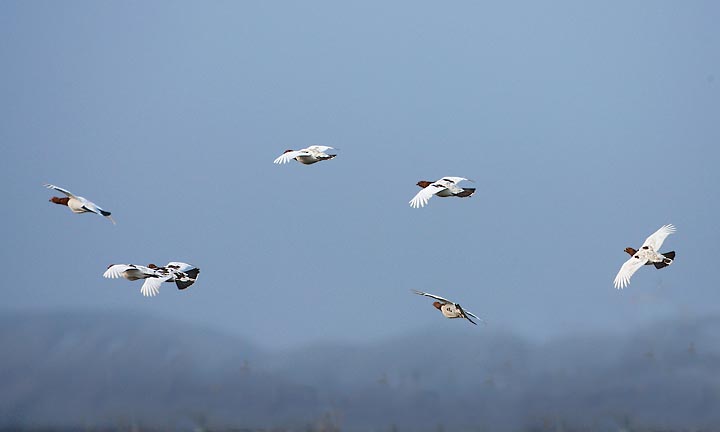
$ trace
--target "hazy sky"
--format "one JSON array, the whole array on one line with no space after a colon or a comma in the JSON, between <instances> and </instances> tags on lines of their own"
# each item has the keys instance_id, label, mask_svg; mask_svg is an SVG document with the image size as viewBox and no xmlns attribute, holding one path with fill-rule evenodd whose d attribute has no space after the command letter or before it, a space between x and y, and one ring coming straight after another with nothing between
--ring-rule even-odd
<instances>
[{"instance_id":1,"label":"hazy sky","mask_svg":"<svg viewBox=\"0 0 720 432\"><path fill-rule=\"evenodd\" d=\"M711 255L720 240L718 186L720 182L720 4L712 1L563 2L364 2L0 1L0 136L5 205L1 218L4 309L128 310L198 323L245 336L273 348L330 340L371 341L435 324L451 332L468 323L444 320L427 299L410 294L412 288L447 296L496 326L541 339L576 330L617 331L661 318L720 314L720 280ZM166 283L157 298L142 298L139 283L100 277L110 263L163 264L182 260L202 268L198 282L183 293ZM676 262L668 269L642 268L623 292L613 289L612 280L627 256L622 248L635 246L666 222L678 227L662 249L678 251ZM418 190L415 182L449 175L473 178L479 191L470 199L432 199L425 209L411 209L407 203ZM41 186L49 181L90 199L114 214L117 227L94 215L76 215L47 201L54 194ZM271 163L284 150L313 144L336 146L338 158L310 166Z\"/></svg>"}]
</instances>

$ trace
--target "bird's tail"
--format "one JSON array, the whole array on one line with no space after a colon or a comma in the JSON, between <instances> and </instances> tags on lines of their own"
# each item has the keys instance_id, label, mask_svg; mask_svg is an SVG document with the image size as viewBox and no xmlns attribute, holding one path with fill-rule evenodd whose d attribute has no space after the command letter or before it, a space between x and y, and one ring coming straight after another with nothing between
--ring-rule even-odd
<instances>
[{"instance_id":1,"label":"bird's tail","mask_svg":"<svg viewBox=\"0 0 720 432\"><path fill-rule=\"evenodd\" d=\"M184 273L188 276L188 279L176 280L176 284L179 290L183 290L194 284L197 278L199 273L199 269L194 268Z\"/></svg>"},{"instance_id":2,"label":"bird's tail","mask_svg":"<svg viewBox=\"0 0 720 432\"><path fill-rule=\"evenodd\" d=\"M671 252L661 253L664 257L663 261L653 263L657 270L668 266L674 261L675 255L675 251L669 251Z\"/></svg>"},{"instance_id":3,"label":"bird's tail","mask_svg":"<svg viewBox=\"0 0 720 432\"><path fill-rule=\"evenodd\" d=\"M456 194L457 197L467 197L471 196L475 193L476 189L477 188L463 188L463 192Z\"/></svg>"},{"instance_id":4,"label":"bird's tail","mask_svg":"<svg viewBox=\"0 0 720 432\"><path fill-rule=\"evenodd\" d=\"M114 225L116 225L116 223L114 219L112 217L110 212L105 211L101 211L101 214L109 220Z\"/></svg>"}]
</instances>

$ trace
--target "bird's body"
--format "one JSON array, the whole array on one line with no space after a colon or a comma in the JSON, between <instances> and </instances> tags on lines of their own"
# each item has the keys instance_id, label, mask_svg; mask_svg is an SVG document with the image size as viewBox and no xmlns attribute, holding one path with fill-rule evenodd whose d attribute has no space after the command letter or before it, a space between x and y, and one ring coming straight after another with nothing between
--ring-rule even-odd
<instances>
[{"instance_id":1,"label":"bird's body","mask_svg":"<svg viewBox=\"0 0 720 432\"><path fill-rule=\"evenodd\" d=\"M662 253L658 252L667 236L675 232L676 228L671 224L663 226L645 240L641 248L637 250L631 247L625 248L625 252L631 256L621 267L614 281L615 288L622 289L629 285L630 278L638 269L644 265L653 265L658 269L666 267L673 263L675 256L675 251Z\"/></svg>"},{"instance_id":2,"label":"bird's body","mask_svg":"<svg viewBox=\"0 0 720 432\"><path fill-rule=\"evenodd\" d=\"M111 216L111 212L105 211L99 206L83 197L74 195L69 191L60 187L50 184L45 184L44 186L50 189L56 190L66 195L65 197L53 197L48 201L61 205L67 206L72 212L77 214L84 213L94 213L105 217L115 225L115 221Z\"/></svg>"},{"instance_id":3,"label":"bird's body","mask_svg":"<svg viewBox=\"0 0 720 432\"><path fill-rule=\"evenodd\" d=\"M416 184L423 189L417 193L409 203L412 208L420 208L425 206L433 195L441 197L471 197L475 192L476 188L462 188L456 185L460 182L468 179L460 177L445 177L434 182L430 182L425 180L420 181Z\"/></svg>"},{"instance_id":4,"label":"bird's body","mask_svg":"<svg viewBox=\"0 0 720 432\"><path fill-rule=\"evenodd\" d=\"M472 313L464 309L458 304L436 295L416 290L411 290L416 294L433 298L438 301L433 302L433 306L441 312L445 317L450 319L461 318L466 319L473 324L478 325L469 318L472 317L477 319L484 323L485 321Z\"/></svg>"},{"instance_id":5,"label":"bird's body","mask_svg":"<svg viewBox=\"0 0 720 432\"><path fill-rule=\"evenodd\" d=\"M330 154L324 153L328 150L332 149L334 147L313 145L303 149L297 150L287 150L281 155L274 160L274 164L284 164L293 159L305 165L309 165L318 162L331 159L337 156L334 154Z\"/></svg>"},{"instance_id":6,"label":"bird's body","mask_svg":"<svg viewBox=\"0 0 720 432\"><path fill-rule=\"evenodd\" d=\"M141 288L141 293L145 296L154 296L158 294L160 286L163 282L175 282L176 286L181 290L185 289L195 282L199 273L199 269L189 264L178 262L171 262L162 268L152 264L145 266L130 264L118 264L110 265L103 275L106 278L123 278L133 281L143 279L147 279L143 284Z\"/></svg>"}]
</instances>

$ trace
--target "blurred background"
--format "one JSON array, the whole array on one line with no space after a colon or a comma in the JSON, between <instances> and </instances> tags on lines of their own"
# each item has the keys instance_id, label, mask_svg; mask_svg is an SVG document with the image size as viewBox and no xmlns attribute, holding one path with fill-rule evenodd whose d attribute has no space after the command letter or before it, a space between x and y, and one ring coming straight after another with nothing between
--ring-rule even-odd
<instances>
[{"instance_id":1,"label":"blurred background","mask_svg":"<svg viewBox=\"0 0 720 432\"><path fill-rule=\"evenodd\" d=\"M0 136L5 205L0 226L4 272L0 310L0 428L140 428L168 430L241 428L291 430L633 430L720 429L720 285L711 254L718 242L720 105L719 5L714 2L470 2L216 2L12 1L0 2ZM157 298L143 298L139 283L100 277L110 263L162 264L185 261L202 269L197 283L183 292L166 283ZM622 292L611 284L627 255L623 252L669 222L678 228L661 249L678 251L675 263L667 269L642 268ZM467 199L433 199L423 210L408 207L419 182L450 175L472 178L478 193ZM118 226L92 214L77 215L51 203L44 182L59 185L111 211ZM488 321L487 327L443 318L425 298L411 294L410 288L445 296ZM271 163L281 152L314 144L336 147L337 158L310 166Z\"/></svg>"}]
</instances>

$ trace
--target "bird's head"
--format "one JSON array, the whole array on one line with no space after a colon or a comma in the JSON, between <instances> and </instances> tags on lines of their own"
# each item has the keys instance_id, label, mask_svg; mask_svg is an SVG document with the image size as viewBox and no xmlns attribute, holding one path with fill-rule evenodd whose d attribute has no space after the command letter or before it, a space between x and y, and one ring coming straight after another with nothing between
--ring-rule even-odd
<instances>
[{"instance_id":1,"label":"bird's head","mask_svg":"<svg viewBox=\"0 0 720 432\"><path fill-rule=\"evenodd\" d=\"M286 153L294 151L295 150L289 149L287 150L285 150L284 153Z\"/></svg>"},{"instance_id":2,"label":"bird's head","mask_svg":"<svg viewBox=\"0 0 720 432\"><path fill-rule=\"evenodd\" d=\"M54 203L56 204L65 205L67 206L69 201L69 197L62 197L64 198L56 197L52 197L49 201Z\"/></svg>"},{"instance_id":3,"label":"bird's head","mask_svg":"<svg viewBox=\"0 0 720 432\"><path fill-rule=\"evenodd\" d=\"M434 304L433 305L436 309L440 310L443 304L444 303L438 302L440 301L436 301L432 303Z\"/></svg>"},{"instance_id":4,"label":"bird's head","mask_svg":"<svg viewBox=\"0 0 720 432\"><path fill-rule=\"evenodd\" d=\"M625 252L632 256L637 252L634 248L628 247L624 249Z\"/></svg>"},{"instance_id":5,"label":"bird's head","mask_svg":"<svg viewBox=\"0 0 720 432\"><path fill-rule=\"evenodd\" d=\"M428 187L431 183L431 182L423 180L416 183L419 187L424 188Z\"/></svg>"}]
</instances>

